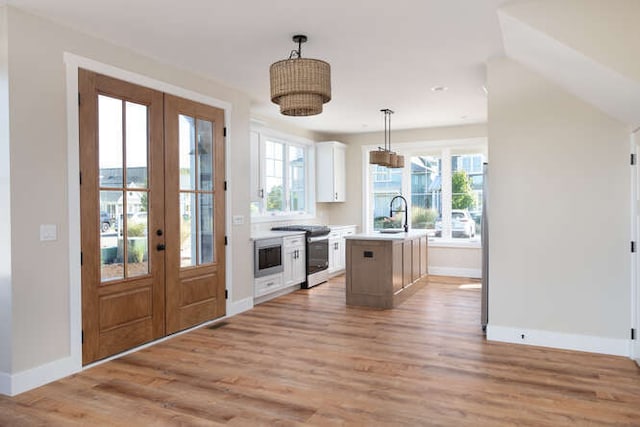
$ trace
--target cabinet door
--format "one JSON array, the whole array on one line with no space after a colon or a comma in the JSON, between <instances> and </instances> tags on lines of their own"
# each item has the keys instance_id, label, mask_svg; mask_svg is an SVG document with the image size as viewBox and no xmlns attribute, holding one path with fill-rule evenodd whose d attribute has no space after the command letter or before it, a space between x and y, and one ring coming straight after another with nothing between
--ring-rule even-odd
<instances>
[{"instance_id":1,"label":"cabinet door","mask_svg":"<svg viewBox=\"0 0 640 427\"><path fill-rule=\"evenodd\" d=\"M333 147L334 179L334 202L342 202L346 201L346 151L344 146L336 146Z\"/></svg>"},{"instance_id":2,"label":"cabinet door","mask_svg":"<svg viewBox=\"0 0 640 427\"><path fill-rule=\"evenodd\" d=\"M336 253L335 266L336 271L345 269L345 239L342 237L336 241Z\"/></svg>"},{"instance_id":3,"label":"cabinet door","mask_svg":"<svg viewBox=\"0 0 640 427\"><path fill-rule=\"evenodd\" d=\"M294 248L287 248L284 250L283 263L283 278L284 286L288 286L293 284L294 276L294 265L296 260L295 257L296 252Z\"/></svg>"},{"instance_id":4,"label":"cabinet door","mask_svg":"<svg viewBox=\"0 0 640 427\"><path fill-rule=\"evenodd\" d=\"M339 269L339 258L338 260L339 252L338 248L339 244L339 238L330 238L328 242L329 248L328 271L331 273Z\"/></svg>"},{"instance_id":5,"label":"cabinet door","mask_svg":"<svg viewBox=\"0 0 640 427\"><path fill-rule=\"evenodd\" d=\"M292 284L296 284L303 283L306 279L306 261L305 246L299 246L294 249L294 259L292 271Z\"/></svg>"},{"instance_id":6,"label":"cabinet door","mask_svg":"<svg viewBox=\"0 0 640 427\"><path fill-rule=\"evenodd\" d=\"M404 241L403 244L403 286L405 287L412 283L412 250L413 248L412 241Z\"/></svg>"},{"instance_id":7,"label":"cabinet door","mask_svg":"<svg viewBox=\"0 0 640 427\"><path fill-rule=\"evenodd\" d=\"M345 154L346 153L344 143L333 142L324 142L316 144L316 171L317 175L316 184L317 187L316 196L316 202L344 202L346 199L346 173L345 169L346 165Z\"/></svg>"}]
</instances>

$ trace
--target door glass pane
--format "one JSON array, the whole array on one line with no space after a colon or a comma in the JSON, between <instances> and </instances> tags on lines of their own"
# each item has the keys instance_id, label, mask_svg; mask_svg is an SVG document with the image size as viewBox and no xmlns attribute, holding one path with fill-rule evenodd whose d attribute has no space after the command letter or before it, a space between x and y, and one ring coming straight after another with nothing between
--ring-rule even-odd
<instances>
[{"instance_id":1,"label":"door glass pane","mask_svg":"<svg viewBox=\"0 0 640 427\"><path fill-rule=\"evenodd\" d=\"M180 193L180 211L181 215L180 224L180 266L185 267L194 266L196 261L196 228L197 222L195 216L195 193Z\"/></svg>"},{"instance_id":2,"label":"door glass pane","mask_svg":"<svg viewBox=\"0 0 640 427\"><path fill-rule=\"evenodd\" d=\"M195 162L196 151L195 144L195 121L193 117L179 115L179 157L180 179L180 190L195 190L196 177Z\"/></svg>"},{"instance_id":3,"label":"door glass pane","mask_svg":"<svg viewBox=\"0 0 640 427\"><path fill-rule=\"evenodd\" d=\"M129 102L126 102L126 159L127 169L126 180L127 187L142 188L147 188L148 177L147 174L147 158L148 132L147 107L143 105Z\"/></svg>"},{"instance_id":4,"label":"door glass pane","mask_svg":"<svg viewBox=\"0 0 640 427\"><path fill-rule=\"evenodd\" d=\"M122 256L119 252L119 241L121 240L118 236L116 225L116 219L119 215L118 208L118 202L122 200L123 196L123 191L100 191L100 241L101 273L101 282L120 279L124 278L124 265L122 261Z\"/></svg>"},{"instance_id":5,"label":"door glass pane","mask_svg":"<svg viewBox=\"0 0 640 427\"><path fill-rule=\"evenodd\" d=\"M199 257L198 264L212 263L214 259L214 251L213 204L213 195L209 193L210 194L199 194L199 198L198 202L199 208L199 237L198 235Z\"/></svg>"},{"instance_id":6,"label":"door glass pane","mask_svg":"<svg viewBox=\"0 0 640 427\"><path fill-rule=\"evenodd\" d=\"M126 227L127 249L127 277L132 277L149 274L148 257L148 215L146 209L143 209L143 203L148 197L146 192L138 191L127 191L127 213L125 221Z\"/></svg>"},{"instance_id":7,"label":"door glass pane","mask_svg":"<svg viewBox=\"0 0 640 427\"><path fill-rule=\"evenodd\" d=\"M197 138L198 142L197 149L198 157L199 185L198 189L200 190L209 191L213 189L213 122L197 119Z\"/></svg>"},{"instance_id":8,"label":"door glass pane","mask_svg":"<svg viewBox=\"0 0 640 427\"><path fill-rule=\"evenodd\" d=\"M99 166L100 171L99 178L101 187L122 187L123 179L123 145L122 100L102 95L98 95L98 110Z\"/></svg>"}]
</instances>

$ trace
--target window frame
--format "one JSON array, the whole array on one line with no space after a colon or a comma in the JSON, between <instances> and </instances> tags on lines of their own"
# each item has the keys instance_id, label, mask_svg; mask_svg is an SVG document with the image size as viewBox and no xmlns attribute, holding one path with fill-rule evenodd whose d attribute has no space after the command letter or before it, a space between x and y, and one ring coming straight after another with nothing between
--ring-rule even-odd
<instances>
[{"instance_id":1,"label":"window frame","mask_svg":"<svg viewBox=\"0 0 640 427\"><path fill-rule=\"evenodd\" d=\"M488 143L486 137L464 139L410 142L394 144L394 150L399 154L404 155L406 160L414 156L432 156L442 158L443 169L445 162L444 158L448 158L449 164L453 156L480 154L484 156L484 161L488 163ZM363 213L362 223L366 233L374 232L373 203L373 173L369 165L369 151L377 149L377 145L362 145L362 171L363 193L362 197ZM441 244L448 247L480 247L480 239L475 240L463 238L439 237L430 236L428 240L436 245ZM405 167L403 170L402 195L411 195L411 176L410 161L405 161ZM448 186L448 198L443 194L442 204L444 213L444 206L448 205L446 212L451 212L451 183L443 183L443 193ZM407 197L409 213L409 225L412 221L411 214L411 197ZM447 173L451 176L451 170Z\"/></svg>"},{"instance_id":2,"label":"window frame","mask_svg":"<svg viewBox=\"0 0 640 427\"><path fill-rule=\"evenodd\" d=\"M251 213L251 222L266 222L284 220L315 218L315 144L312 140L264 128L252 128L251 165L252 182ZM265 210L266 196L266 141L284 144L283 173L283 187L285 199L286 210L269 212ZM304 149L305 209L301 211L290 211L289 187L289 175L290 171L288 158L290 153L290 146ZM256 213L253 206L258 203L258 212Z\"/></svg>"}]
</instances>

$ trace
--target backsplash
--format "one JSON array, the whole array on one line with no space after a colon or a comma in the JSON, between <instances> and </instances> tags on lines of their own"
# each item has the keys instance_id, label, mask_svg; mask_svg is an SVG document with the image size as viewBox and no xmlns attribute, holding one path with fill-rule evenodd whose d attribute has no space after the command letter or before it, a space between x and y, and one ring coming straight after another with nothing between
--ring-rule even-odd
<instances>
[{"instance_id":1,"label":"backsplash","mask_svg":"<svg viewBox=\"0 0 640 427\"><path fill-rule=\"evenodd\" d=\"M251 222L251 234L259 233L271 230L272 226L280 226L297 224L326 225L330 224L328 210L320 205L316 205L316 215L314 218L278 220L263 222Z\"/></svg>"}]
</instances>

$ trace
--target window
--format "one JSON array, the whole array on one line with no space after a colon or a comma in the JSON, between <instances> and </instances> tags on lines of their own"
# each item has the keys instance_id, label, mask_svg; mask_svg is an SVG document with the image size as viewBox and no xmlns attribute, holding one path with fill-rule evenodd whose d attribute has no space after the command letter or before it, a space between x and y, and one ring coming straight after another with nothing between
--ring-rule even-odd
<instances>
[{"instance_id":1,"label":"window","mask_svg":"<svg viewBox=\"0 0 640 427\"><path fill-rule=\"evenodd\" d=\"M479 241L481 232L484 151L486 146L486 140L472 140L474 142L464 141L464 147L454 141L448 147L443 140L436 149L425 144L406 144L407 148L400 150L407 160L403 169L391 169L377 165L369 165L368 184L369 192L367 212L371 213L367 221L367 229L400 228L405 217L403 212L389 219L390 210L389 203L393 197L401 194L407 199L410 229L426 229L430 237L437 239L461 241Z\"/></svg>"},{"instance_id":2,"label":"window","mask_svg":"<svg viewBox=\"0 0 640 427\"><path fill-rule=\"evenodd\" d=\"M254 188L251 206L251 211L254 218L263 217L267 218L305 215L313 213L309 207L313 205L310 187L312 168L312 142L301 140L281 135L273 137L269 134L260 132L252 132L252 181Z\"/></svg>"},{"instance_id":3,"label":"window","mask_svg":"<svg viewBox=\"0 0 640 427\"><path fill-rule=\"evenodd\" d=\"M403 178L401 169L391 169L377 165L370 165L370 173L372 180L374 230L378 230L384 228L401 228L403 217L397 216L389 219L390 205L391 199L395 196L402 194L402 188Z\"/></svg>"},{"instance_id":4,"label":"window","mask_svg":"<svg viewBox=\"0 0 640 427\"><path fill-rule=\"evenodd\" d=\"M412 156L410 164L411 172L411 228L435 230L435 221L440 214L442 209L442 194L441 159L435 156Z\"/></svg>"}]
</instances>

